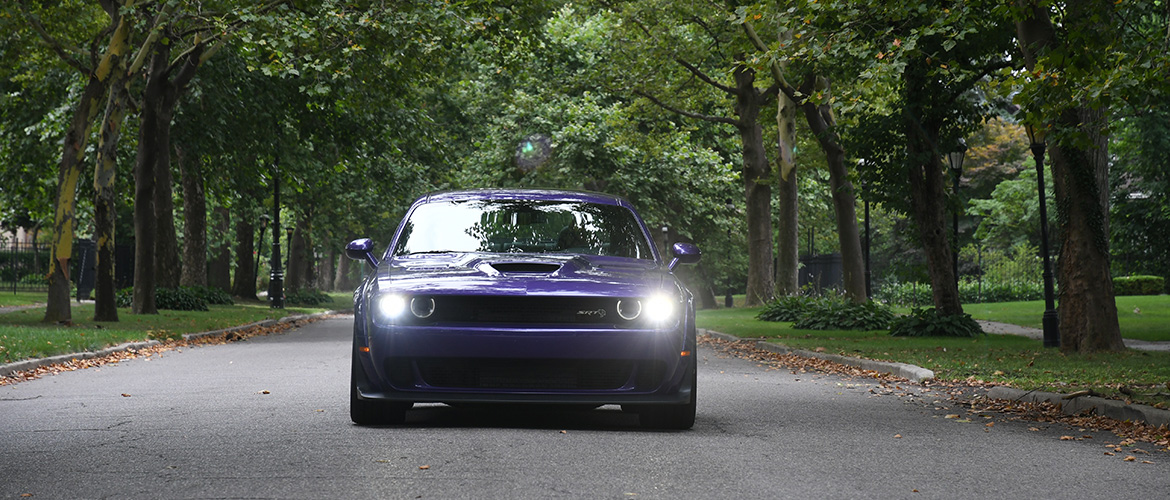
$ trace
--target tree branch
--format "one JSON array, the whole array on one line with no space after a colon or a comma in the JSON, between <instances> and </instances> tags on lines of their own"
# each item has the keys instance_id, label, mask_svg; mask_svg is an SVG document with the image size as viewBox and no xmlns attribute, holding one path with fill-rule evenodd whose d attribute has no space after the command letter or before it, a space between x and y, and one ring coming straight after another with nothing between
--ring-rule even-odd
<instances>
[{"instance_id":1,"label":"tree branch","mask_svg":"<svg viewBox=\"0 0 1170 500\"><path fill-rule=\"evenodd\" d=\"M736 95L736 89L719 83L715 81L696 67L681 59L676 57L674 60L698 78L706 83L715 87L724 92L732 95Z\"/></svg>"},{"instance_id":2,"label":"tree branch","mask_svg":"<svg viewBox=\"0 0 1170 500\"><path fill-rule=\"evenodd\" d=\"M51 35L42 24L38 16L32 13L25 4L26 0L20 0L17 4L19 9L34 30L42 40L61 60L81 73L88 76L94 70L85 64L84 59L92 56L92 54L77 47L68 46Z\"/></svg>"},{"instance_id":3,"label":"tree branch","mask_svg":"<svg viewBox=\"0 0 1170 500\"><path fill-rule=\"evenodd\" d=\"M640 90L634 90L633 93L649 100L656 105L671 112L687 117L711 122L728 124L738 127L742 125L740 121L735 119L719 116L707 115L686 111L667 104L661 101L654 96Z\"/></svg>"}]
</instances>

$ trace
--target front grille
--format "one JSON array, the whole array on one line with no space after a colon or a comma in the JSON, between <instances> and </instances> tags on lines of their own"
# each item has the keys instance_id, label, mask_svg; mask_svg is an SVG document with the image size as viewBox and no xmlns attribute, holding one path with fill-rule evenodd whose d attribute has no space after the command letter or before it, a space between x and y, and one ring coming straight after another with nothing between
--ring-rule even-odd
<instances>
[{"instance_id":1,"label":"front grille","mask_svg":"<svg viewBox=\"0 0 1170 500\"><path fill-rule=\"evenodd\" d=\"M426 321L436 323L473 323L610 325L631 323L620 319L616 312L617 299L597 297L542 297L520 296L515 297L435 296L435 313Z\"/></svg>"},{"instance_id":2,"label":"front grille","mask_svg":"<svg viewBox=\"0 0 1170 500\"><path fill-rule=\"evenodd\" d=\"M422 384L438 388L524 390L615 390L633 384L635 390L652 390L662 383L664 368L663 362L622 360L508 359L426 358L412 361ZM411 360L388 360L388 364L411 366ZM403 374L399 367L390 373L397 372L400 378Z\"/></svg>"}]
</instances>

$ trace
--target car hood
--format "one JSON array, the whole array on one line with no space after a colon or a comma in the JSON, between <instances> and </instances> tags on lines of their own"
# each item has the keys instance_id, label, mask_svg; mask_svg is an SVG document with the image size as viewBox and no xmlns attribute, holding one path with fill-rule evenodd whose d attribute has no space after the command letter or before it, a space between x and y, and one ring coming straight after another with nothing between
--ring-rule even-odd
<instances>
[{"instance_id":1,"label":"car hood","mask_svg":"<svg viewBox=\"0 0 1170 500\"><path fill-rule=\"evenodd\" d=\"M587 255L446 253L397 257L384 260L378 268L378 290L417 294L592 296L632 297L648 295L655 292L675 288L673 276L654 261Z\"/></svg>"}]
</instances>

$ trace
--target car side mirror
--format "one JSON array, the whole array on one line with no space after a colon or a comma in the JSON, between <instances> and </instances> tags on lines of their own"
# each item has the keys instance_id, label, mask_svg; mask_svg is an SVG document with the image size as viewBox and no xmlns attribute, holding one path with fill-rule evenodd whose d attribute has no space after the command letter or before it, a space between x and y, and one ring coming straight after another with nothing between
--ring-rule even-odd
<instances>
[{"instance_id":1,"label":"car side mirror","mask_svg":"<svg viewBox=\"0 0 1170 500\"><path fill-rule=\"evenodd\" d=\"M701 251L697 246L691 243L686 243L680 242L672 245L671 251L673 258L669 265L669 269L672 270L680 264L694 264L699 262L701 258Z\"/></svg>"},{"instance_id":2,"label":"car side mirror","mask_svg":"<svg viewBox=\"0 0 1170 500\"><path fill-rule=\"evenodd\" d=\"M376 268L378 265L378 261L374 256L372 252L373 248L373 241L368 238L360 238L352 241L346 245L345 250L346 256L354 260L366 261Z\"/></svg>"}]
</instances>

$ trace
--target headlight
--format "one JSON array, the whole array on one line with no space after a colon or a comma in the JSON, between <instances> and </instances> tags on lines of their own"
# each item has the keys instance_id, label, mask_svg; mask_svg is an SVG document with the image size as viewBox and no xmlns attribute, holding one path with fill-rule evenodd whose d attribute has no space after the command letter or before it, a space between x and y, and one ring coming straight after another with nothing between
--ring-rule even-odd
<instances>
[{"instance_id":1,"label":"headlight","mask_svg":"<svg viewBox=\"0 0 1170 500\"><path fill-rule=\"evenodd\" d=\"M616 311L620 318L627 321L631 321L638 318L642 311L642 306L641 301L634 299L622 299L617 302Z\"/></svg>"},{"instance_id":2,"label":"headlight","mask_svg":"<svg viewBox=\"0 0 1170 500\"><path fill-rule=\"evenodd\" d=\"M643 302L642 309L643 313L649 321L661 324L669 321L673 318L675 311L675 301L665 294L659 294L650 297Z\"/></svg>"},{"instance_id":3,"label":"headlight","mask_svg":"<svg viewBox=\"0 0 1170 500\"><path fill-rule=\"evenodd\" d=\"M406 311L407 303L406 298L400 295L394 294L386 294L378 297L375 302L375 312L378 318L384 321L388 322L401 316Z\"/></svg>"},{"instance_id":4,"label":"headlight","mask_svg":"<svg viewBox=\"0 0 1170 500\"><path fill-rule=\"evenodd\" d=\"M425 297L416 297L411 299L410 304L411 313L416 317L420 319L425 319L429 317L434 313L436 306L435 300L433 298Z\"/></svg>"}]
</instances>

